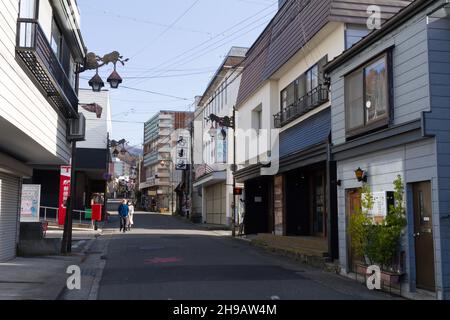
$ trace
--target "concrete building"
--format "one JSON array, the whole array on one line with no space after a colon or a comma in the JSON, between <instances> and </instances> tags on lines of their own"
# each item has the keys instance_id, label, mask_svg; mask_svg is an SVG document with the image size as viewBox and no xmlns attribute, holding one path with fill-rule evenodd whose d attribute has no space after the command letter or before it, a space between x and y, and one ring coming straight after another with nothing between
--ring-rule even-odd
<instances>
[{"instance_id":1,"label":"concrete building","mask_svg":"<svg viewBox=\"0 0 450 320\"><path fill-rule=\"evenodd\" d=\"M174 201L173 191L174 187L171 178L171 173L172 159L171 155L173 142L172 139L172 133L176 130L183 128L187 128L192 118L192 112L170 111L161 111L156 115L144 124L144 146L143 173L145 176L145 182L141 182L139 187L143 195L143 206L149 210L168 212L172 210Z\"/></svg>"},{"instance_id":2,"label":"concrete building","mask_svg":"<svg viewBox=\"0 0 450 320\"><path fill-rule=\"evenodd\" d=\"M225 127L213 127L212 122L205 120L212 114L221 117L233 117L233 109L236 103L243 68L242 63L249 48L232 47L207 87L198 104L196 112L195 141L194 149L196 162L195 173L194 192L201 193L202 197L202 221L209 224L230 225L233 215L232 205L233 201L233 178L232 165L234 160L233 147L233 130Z\"/></svg>"},{"instance_id":3,"label":"concrete building","mask_svg":"<svg viewBox=\"0 0 450 320\"><path fill-rule=\"evenodd\" d=\"M78 117L77 77L75 73L77 65L84 62L85 49L80 32L80 14L75 0L42 0L0 1L0 4L0 81L0 262L13 258L16 253L16 245L19 237L18 230L22 180L27 178L27 183L41 184L42 180L54 180L54 184L42 188L42 194L57 196L59 184L59 166L69 164L71 155L70 144L67 140L67 124L69 119ZM58 203L47 203L41 201L42 205L58 207Z\"/></svg>"},{"instance_id":4,"label":"concrete building","mask_svg":"<svg viewBox=\"0 0 450 320\"><path fill-rule=\"evenodd\" d=\"M112 160L109 148L109 138L112 134L111 109L109 95L109 91L94 92L90 89L79 89L79 111L86 117L86 132L85 141L77 143L77 150L75 166L76 170L76 184L77 188L75 196L75 210L84 210L91 207L91 203L92 199L106 199L107 180L109 179L109 168Z\"/></svg>"},{"instance_id":5,"label":"concrete building","mask_svg":"<svg viewBox=\"0 0 450 320\"><path fill-rule=\"evenodd\" d=\"M361 184L355 177L355 169L360 168L366 172L367 182L376 198L377 213L385 216L387 210L386 197L393 189L393 182L400 174L405 185L407 228L403 236L398 269L406 274L402 279L404 296L412 296L418 292L425 292L438 299L450 299L450 171L449 167L450 143L450 98L449 94L450 56L449 52L450 34L450 7L447 1L429 1L417 0L385 24L331 62L325 70L330 74L332 103L331 109L332 123L332 158L337 162L338 196L339 237L340 264L343 274L351 274L357 261L350 245L347 226L350 216L355 213L354 204L360 203Z\"/></svg>"}]
</instances>

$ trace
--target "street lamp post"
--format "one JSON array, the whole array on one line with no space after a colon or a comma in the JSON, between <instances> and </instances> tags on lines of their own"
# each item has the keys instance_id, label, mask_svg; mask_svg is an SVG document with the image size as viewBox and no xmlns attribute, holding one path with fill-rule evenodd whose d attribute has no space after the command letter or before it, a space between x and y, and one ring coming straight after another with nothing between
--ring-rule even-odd
<instances>
[{"instance_id":1,"label":"street lamp post","mask_svg":"<svg viewBox=\"0 0 450 320\"><path fill-rule=\"evenodd\" d=\"M101 57L91 52L86 54L85 60L82 67L78 67L75 73L77 75L76 86L76 91L78 94L79 88L79 77L78 75L88 70L96 70L95 75L87 82L94 92L100 92L105 84L98 72L99 68L100 68L111 63L114 65L114 70L107 80L112 89L117 89L122 81L122 79L116 70L117 63L120 63L124 66L130 59L123 59L123 56L116 50ZM71 168L71 180L70 195L68 199L66 215L64 225L63 237L61 245L61 252L64 254L71 253L72 245L72 229L73 211L75 203L76 183L76 140L72 141Z\"/></svg>"},{"instance_id":2,"label":"street lamp post","mask_svg":"<svg viewBox=\"0 0 450 320\"><path fill-rule=\"evenodd\" d=\"M237 205L235 192L236 186L236 179L235 175L236 167L236 121L235 123L236 117L236 109L233 105L233 114L231 118L227 116L224 117L220 117L212 113L206 120L211 121L214 125L218 125L221 127L229 128L233 130L233 163L232 167L233 177L233 193L232 212L233 212L231 221L232 235L234 238L236 235L236 213ZM216 131L213 126L209 132L214 139ZM225 134L223 139L226 139Z\"/></svg>"}]
</instances>

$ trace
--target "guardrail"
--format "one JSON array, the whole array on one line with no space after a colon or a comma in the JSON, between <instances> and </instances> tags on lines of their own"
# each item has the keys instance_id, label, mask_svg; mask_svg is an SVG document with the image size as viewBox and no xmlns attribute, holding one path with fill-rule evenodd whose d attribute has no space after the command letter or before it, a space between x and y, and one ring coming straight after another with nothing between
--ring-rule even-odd
<instances>
[{"instance_id":1,"label":"guardrail","mask_svg":"<svg viewBox=\"0 0 450 320\"><path fill-rule=\"evenodd\" d=\"M59 208L41 206L40 209L40 213L44 210L43 218L40 214L41 219L39 220L43 221L56 222L58 221L58 216ZM78 215L77 219L76 220L74 216L73 222L77 222L81 225L89 225L94 226L94 222L90 219L86 219L86 213L88 212L81 210L73 210L74 215ZM55 215L49 213L54 211Z\"/></svg>"}]
</instances>

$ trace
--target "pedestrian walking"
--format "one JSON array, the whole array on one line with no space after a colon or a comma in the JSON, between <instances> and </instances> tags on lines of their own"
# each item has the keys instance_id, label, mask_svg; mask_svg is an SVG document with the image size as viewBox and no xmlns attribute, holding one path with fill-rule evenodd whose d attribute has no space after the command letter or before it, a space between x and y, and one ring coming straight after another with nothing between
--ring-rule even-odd
<instances>
[{"instance_id":1,"label":"pedestrian walking","mask_svg":"<svg viewBox=\"0 0 450 320\"><path fill-rule=\"evenodd\" d=\"M118 209L119 216L120 220L120 231L124 230L123 231L125 234L127 227L127 223L129 212L129 208L127 204L127 200L124 199L120 205Z\"/></svg>"},{"instance_id":2,"label":"pedestrian walking","mask_svg":"<svg viewBox=\"0 0 450 320\"><path fill-rule=\"evenodd\" d=\"M131 229L134 224L133 217L135 209L134 210L134 205L132 201L129 201L128 204L129 211L128 220L128 231L131 231Z\"/></svg>"}]
</instances>

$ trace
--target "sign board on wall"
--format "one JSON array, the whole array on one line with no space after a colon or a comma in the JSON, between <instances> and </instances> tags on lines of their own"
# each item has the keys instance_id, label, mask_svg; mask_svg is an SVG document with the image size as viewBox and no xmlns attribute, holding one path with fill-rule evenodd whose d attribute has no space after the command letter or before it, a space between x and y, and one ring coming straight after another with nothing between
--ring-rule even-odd
<instances>
[{"instance_id":1,"label":"sign board on wall","mask_svg":"<svg viewBox=\"0 0 450 320\"><path fill-rule=\"evenodd\" d=\"M381 222L385 219L389 212L389 205L394 203L393 202L393 197L392 192L383 191L381 192L374 192L372 193L373 203L373 207L368 213L375 221L376 222Z\"/></svg>"},{"instance_id":2,"label":"sign board on wall","mask_svg":"<svg viewBox=\"0 0 450 320\"><path fill-rule=\"evenodd\" d=\"M21 203L21 207L20 222L39 222L40 220L39 211L40 213L40 205L41 185L25 184L22 187Z\"/></svg>"},{"instance_id":3,"label":"sign board on wall","mask_svg":"<svg viewBox=\"0 0 450 320\"><path fill-rule=\"evenodd\" d=\"M58 219L58 223L59 225L63 225L65 224L65 220L67 207L67 199L68 199L70 195L71 173L71 166L61 166L60 180L59 195L59 204Z\"/></svg>"}]
</instances>

